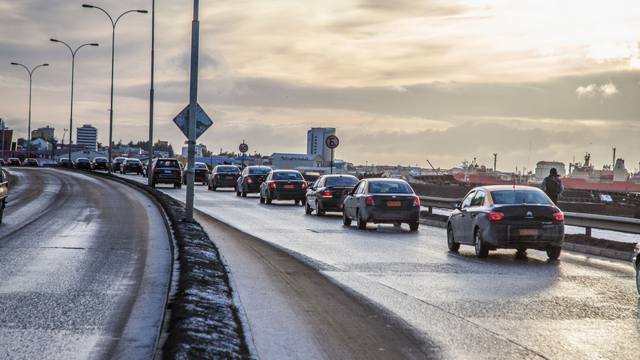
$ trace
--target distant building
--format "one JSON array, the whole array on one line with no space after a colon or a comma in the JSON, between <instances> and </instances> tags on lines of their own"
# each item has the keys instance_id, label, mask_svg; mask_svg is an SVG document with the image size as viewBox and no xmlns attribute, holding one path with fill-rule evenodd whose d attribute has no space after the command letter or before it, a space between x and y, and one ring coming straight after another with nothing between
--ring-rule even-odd
<instances>
[{"instance_id":1,"label":"distant building","mask_svg":"<svg viewBox=\"0 0 640 360\"><path fill-rule=\"evenodd\" d=\"M269 157L269 159L273 167L281 169L294 169L298 167L313 168L325 167L330 166L330 162L324 160L321 156L316 154L312 155L306 154L293 154L279 153L275 153Z\"/></svg>"},{"instance_id":2,"label":"distant building","mask_svg":"<svg viewBox=\"0 0 640 360\"><path fill-rule=\"evenodd\" d=\"M559 176L565 176L566 174L565 164L561 162L550 161L541 161L537 163L535 171L535 177L537 180L541 180L548 176L551 168L556 168L557 172Z\"/></svg>"},{"instance_id":3,"label":"distant building","mask_svg":"<svg viewBox=\"0 0 640 360\"><path fill-rule=\"evenodd\" d=\"M38 138L36 139L31 141L31 149L42 150L51 150L51 144L42 138Z\"/></svg>"},{"instance_id":4,"label":"distant building","mask_svg":"<svg viewBox=\"0 0 640 360\"><path fill-rule=\"evenodd\" d=\"M154 147L158 147L162 146L167 147L169 145L168 141L163 141L159 139L154 145Z\"/></svg>"},{"instance_id":5,"label":"distant building","mask_svg":"<svg viewBox=\"0 0 640 360\"><path fill-rule=\"evenodd\" d=\"M76 139L76 144L81 145L88 149L93 150L97 150L97 129L90 125L83 125L83 127L77 128Z\"/></svg>"},{"instance_id":6,"label":"distant building","mask_svg":"<svg viewBox=\"0 0 640 360\"><path fill-rule=\"evenodd\" d=\"M613 181L628 181L629 175L625 167L624 160L619 158L616 162L615 166L613 170Z\"/></svg>"},{"instance_id":7,"label":"distant building","mask_svg":"<svg viewBox=\"0 0 640 360\"><path fill-rule=\"evenodd\" d=\"M334 157L334 150L328 148L325 143L326 138L331 135L335 135L335 128L313 128L308 131L307 138L307 155L320 155L323 159L327 161L331 161Z\"/></svg>"},{"instance_id":8,"label":"distant building","mask_svg":"<svg viewBox=\"0 0 640 360\"><path fill-rule=\"evenodd\" d=\"M31 132L31 139L41 138L45 140L46 142L50 142L55 139L54 138L55 134L55 129L51 127L47 126L45 127L39 128Z\"/></svg>"},{"instance_id":9,"label":"distant building","mask_svg":"<svg viewBox=\"0 0 640 360\"><path fill-rule=\"evenodd\" d=\"M16 145L16 141L13 137L17 137L17 131L11 130L6 127L5 126L3 131L2 126L4 123L0 123L0 150L10 150L15 149Z\"/></svg>"},{"instance_id":10,"label":"distant building","mask_svg":"<svg viewBox=\"0 0 640 360\"><path fill-rule=\"evenodd\" d=\"M203 157L204 151L205 153L207 149L205 145L201 144L197 145L195 145L195 157ZM182 157L187 158L188 158L188 147L182 147Z\"/></svg>"}]
</instances>

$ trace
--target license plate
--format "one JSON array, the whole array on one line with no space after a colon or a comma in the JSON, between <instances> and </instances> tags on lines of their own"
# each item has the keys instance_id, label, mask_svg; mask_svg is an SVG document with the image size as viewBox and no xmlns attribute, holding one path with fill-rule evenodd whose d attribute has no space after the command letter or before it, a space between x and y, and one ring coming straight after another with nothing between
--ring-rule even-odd
<instances>
[{"instance_id":1,"label":"license plate","mask_svg":"<svg viewBox=\"0 0 640 360\"><path fill-rule=\"evenodd\" d=\"M169 174L172 172L169 170L165 170L164 172L165 174Z\"/></svg>"},{"instance_id":2,"label":"license plate","mask_svg":"<svg viewBox=\"0 0 640 360\"><path fill-rule=\"evenodd\" d=\"M401 206L401 201L387 201L387 206L392 207L397 207Z\"/></svg>"},{"instance_id":3,"label":"license plate","mask_svg":"<svg viewBox=\"0 0 640 360\"><path fill-rule=\"evenodd\" d=\"M293 189L294 187L294 185L284 185L284 188L287 189Z\"/></svg>"},{"instance_id":4,"label":"license plate","mask_svg":"<svg viewBox=\"0 0 640 360\"><path fill-rule=\"evenodd\" d=\"M233 179L233 177L231 176L227 176L226 179Z\"/></svg>"},{"instance_id":5,"label":"license plate","mask_svg":"<svg viewBox=\"0 0 640 360\"><path fill-rule=\"evenodd\" d=\"M519 231L519 235L526 236L534 236L539 234L538 229L520 229Z\"/></svg>"}]
</instances>

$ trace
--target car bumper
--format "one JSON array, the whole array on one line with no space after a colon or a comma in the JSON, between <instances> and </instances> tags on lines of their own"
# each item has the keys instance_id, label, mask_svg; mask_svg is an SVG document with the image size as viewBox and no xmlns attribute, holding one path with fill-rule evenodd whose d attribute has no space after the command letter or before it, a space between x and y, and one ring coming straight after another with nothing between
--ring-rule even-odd
<instances>
[{"instance_id":1,"label":"car bumper","mask_svg":"<svg viewBox=\"0 0 640 360\"><path fill-rule=\"evenodd\" d=\"M544 250L551 246L562 246L564 239L564 224L545 225L536 227L532 226L508 224L499 224L491 223L489 226L484 228L482 235L485 242L491 246L498 248L506 248L515 249L524 247L535 249ZM520 235L520 230L524 229L537 229L538 235Z\"/></svg>"},{"instance_id":2,"label":"car bumper","mask_svg":"<svg viewBox=\"0 0 640 360\"><path fill-rule=\"evenodd\" d=\"M153 176L153 179L152 179L154 183L182 183L181 178L166 178L155 176Z\"/></svg>"},{"instance_id":3,"label":"car bumper","mask_svg":"<svg viewBox=\"0 0 640 360\"><path fill-rule=\"evenodd\" d=\"M269 194L269 198L277 200L305 200L307 189L292 190L270 189Z\"/></svg>"},{"instance_id":4,"label":"car bumper","mask_svg":"<svg viewBox=\"0 0 640 360\"><path fill-rule=\"evenodd\" d=\"M398 210L382 209L378 209L374 207L367 207L365 210L365 219L374 223L384 223L407 222L415 222L419 221L420 213L420 206L414 206L409 210Z\"/></svg>"},{"instance_id":5,"label":"car bumper","mask_svg":"<svg viewBox=\"0 0 640 360\"><path fill-rule=\"evenodd\" d=\"M260 191L260 187L261 183L257 183L259 184L247 184L246 188L246 192L249 193L259 193Z\"/></svg>"},{"instance_id":6,"label":"car bumper","mask_svg":"<svg viewBox=\"0 0 640 360\"><path fill-rule=\"evenodd\" d=\"M237 183L237 181L232 179L228 180L224 179L214 179L212 182L212 186L219 187L235 187Z\"/></svg>"},{"instance_id":7,"label":"car bumper","mask_svg":"<svg viewBox=\"0 0 640 360\"><path fill-rule=\"evenodd\" d=\"M338 212L342 212L343 210L343 198L318 198L317 203L318 201L318 207L321 211Z\"/></svg>"}]
</instances>

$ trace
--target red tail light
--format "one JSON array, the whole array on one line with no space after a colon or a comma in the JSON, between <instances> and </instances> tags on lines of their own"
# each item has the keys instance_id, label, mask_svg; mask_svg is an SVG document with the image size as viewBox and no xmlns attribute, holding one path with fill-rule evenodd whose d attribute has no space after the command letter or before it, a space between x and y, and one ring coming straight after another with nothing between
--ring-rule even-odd
<instances>
[{"instance_id":1,"label":"red tail light","mask_svg":"<svg viewBox=\"0 0 640 360\"><path fill-rule=\"evenodd\" d=\"M420 200L417 196L413 199L415 199L414 202L414 206L420 206Z\"/></svg>"},{"instance_id":2,"label":"red tail light","mask_svg":"<svg viewBox=\"0 0 640 360\"><path fill-rule=\"evenodd\" d=\"M219 179L219 175L217 172L214 176L215 179Z\"/></svg>"},{"instance_id":3,"label":"red tail light","mask_svg":"<svg viewBox=\"0 0 640 360\"><path fill-rule=\"evenodd\" d=\"M553 215L555 220L558 221L564 221L564 214L561 212L556 212L558 213L554 213L554 215Z\"/></svg>"},{"instance_id":4,"label":"red tail light","mask_svg":"<svg viewBox=\"0 0 640 360\"><path fill-rule=\"evenodd\" d=\"M276 183L272 182L270 185L270 187L275 189L276 187Z\"/></svg>"},{"instance_id":5,"label":"red tail light","mask_svg":"<svg viewBox=\"0 0 640 360\"><path fill-rule=\"evenodd\" d=\"M251 184L253 181L251 177L247 177L247 183Z\"/></svg>"},{"instance_id":6,"label":"red tail light","mask_svg":"<svg viewBox=\"0 0 640 360\"><path fill-rule=\"evenodd\" d=\"M182 173L182 169L178 169L178 173L181 174Z\"/></svg>"},{"instance_id":7,"label":"red tail light","mask_svg":"<svg viewBox=\"0 0 640 360\"><path fill-rule=\"evenodd\" d=\"M305 189L307 188L307 183L305 182L302 183L302 188Z\"/></svg>"},{"instance_id":8,"label":"red tail light","mask_svg":"<svg viewBox=\"0 0 640 360\"><path fill-rule=\"evenodd\" d=\"M374 201L372 196L368 196L366 199L366 205L374 206L372 205L374 205Z\"/></svg>"},{"instance_id":9,"label":"red tail light","mask_svg":"<svg viewBox=\"0 0 640 360\"><path fill-rule=\"evenodd\" d=\"M325 190L322 194L322 197L327 198L331 198L332 196L331 192L329 190Z\"/></svg>"},{"instance_id":10,"label":"red tail light","mask_svg":"<svg viewBox=\"0 0 640 360\"><path fill-rule=\"evenodd\" d=\"M158 171L155 167L153 170L154 173L157 173Z\"/></svg>"},{"instance_id":11,"label":"red tail light","mask_svg":"<svg viewBox=\"0 0 640 360\"><path fill-rule=\"evenodd\" d=\"M492 211L488 211L487 214L487 218L491 221L500 221L504 219L504 213Z\"/></svg>"}]
</instances>

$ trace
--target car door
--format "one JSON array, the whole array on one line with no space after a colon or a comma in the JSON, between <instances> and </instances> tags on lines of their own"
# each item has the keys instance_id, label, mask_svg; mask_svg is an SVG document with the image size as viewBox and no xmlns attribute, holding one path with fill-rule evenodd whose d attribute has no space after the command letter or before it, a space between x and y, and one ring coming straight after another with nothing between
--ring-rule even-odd
<instances>
[{"instance_id":1,"label":"car door","mask_svg":"<svg viewBox=\"0 0 640 360\"><path fill-rule=\"evenodd\" d=\"M475 195L476 191L477 190L473 190L464 198L460 206L460 208L453 212L451 218L451 222L455 241L461 243L469 244L470 242L466 237L466 219L468 218L467 213L467 209L470 205Z\"/></svg>"},{"instance_id":2,"label":"car door","mask_svg":"<svg viewBox=\"0 0 640 360\"><path fill-rule=\"evenodd\" d=\"M343 203L344 205L344 210L346 213L348 218L355 218L355 214L357 205L357 194L361 192L364 187L365 181L360 181L349 194L345 199Z\"/></svg>"},{"instance_id":3,"label":"car door","mask_svg":"<svg viewBox=\"0 0 640 360\"><path fill-rule=\"evenodd\" d=\"M468 233L464 235L469 238L471 242L474 242L474 231L476 224L476 218L483 209L484 200L486 196L486 191L481 189L477 191L471 203L467 209L467 215L465 219L465 231L468 231Z\"/></svg>"},{"instance_id":4,"label":"car door","mask_svg":"<svg viewBox=\"0 0 640 360\"><path fill-rule=\"evenodd\" d=\"M319 190L322 186L324 180L324 176L320 176L315 182L309 190L308 188L307 195L307 201L311 209L316 210L316 206L317 194Z\"/></svg>"}]
</instances>

